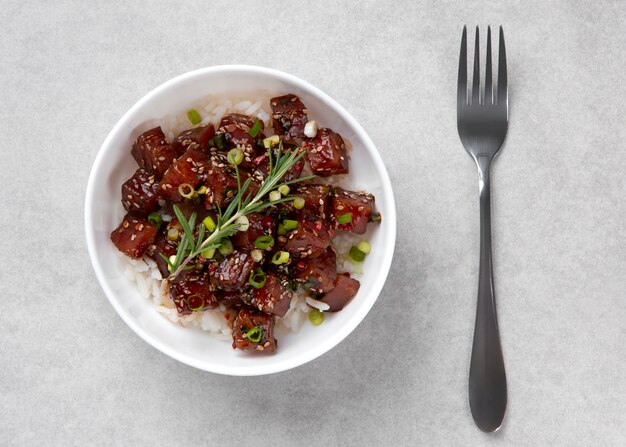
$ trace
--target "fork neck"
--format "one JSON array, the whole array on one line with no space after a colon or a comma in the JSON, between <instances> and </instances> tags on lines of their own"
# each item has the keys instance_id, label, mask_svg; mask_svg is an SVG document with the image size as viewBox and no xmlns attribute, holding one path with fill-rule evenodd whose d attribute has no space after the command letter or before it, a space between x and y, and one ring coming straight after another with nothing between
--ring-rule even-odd
<instances>
[{"instance_id":1,"label":"fork neck","mask_svg":"<svg viewBox=\"0 0 626 447\"><path fill-rule=\"evenodd\" d=\"M479 176L479 189L481 201L484 193L489 197L490 191L490 168L492 159L491 156L485 155L478 155L475 159L477 164Z\"/></svg>"},{"instance_id":2,"label":"fork neck","mask_svg":"<svg viewBox=\"0 0 626 447\"><path fill-rule=\"evenodd\" d=\"M479 179L480 211L481 235L481 256L490 265L491 249L491 221L490 198L490 169L492 157L485 155L480 155L475 158L478 167Z\"/></svg>"}]
</instances>

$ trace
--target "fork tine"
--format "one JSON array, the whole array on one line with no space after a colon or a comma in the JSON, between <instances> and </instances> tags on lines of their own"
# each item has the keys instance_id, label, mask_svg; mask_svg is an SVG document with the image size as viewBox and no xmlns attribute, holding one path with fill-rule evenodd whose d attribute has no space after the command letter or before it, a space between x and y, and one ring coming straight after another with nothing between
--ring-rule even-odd
<instances>
[{"instance_id":1,"label":"fork tine","mask_svg":"<svg viewBox=\"0 0 626 447\"><path fill-rule=\"evenodd\" d=\"M492 69L491 44L491 30L489 25L488 27L487 38L486 61L485 70L484 99L483 104L490 105L493 103Z\"/></svg>"},{"instance_id":2,"label":"fork tine","mask_svg":"<svg viewBox=\"0 0 626 447\"><path fill-rule=\"evenodd\" d=\"M468 98L467 79L467 30L465 25L463 29L459 62L458 81L457 106L466 106Z\"/></svg>"},{"instance_id":3,"label":"fork tine","mask_svg":"<svg viewBox=\"0 0 626 447\"><path fill-rule=\"evenodd\" d=\"M480 82L479 78L480 74L479 61L479 29L477 25L476 29L475 42L474 65L471 100L470 105L479 105L480 89Z\"/></svg>"},{"instance_id":4,"label":"fork tine","mask_svg":"<svg viewBox=\"0 0 626 447\"><path fill-rule=\"evenodd\" d=\"M498 74L497 97L497 104L500 105L501 104L506 106L508 102L507 68L506 55L504 38L502 26L500 26L499 35L499 57Z\"/></svg>"}]
</instances>

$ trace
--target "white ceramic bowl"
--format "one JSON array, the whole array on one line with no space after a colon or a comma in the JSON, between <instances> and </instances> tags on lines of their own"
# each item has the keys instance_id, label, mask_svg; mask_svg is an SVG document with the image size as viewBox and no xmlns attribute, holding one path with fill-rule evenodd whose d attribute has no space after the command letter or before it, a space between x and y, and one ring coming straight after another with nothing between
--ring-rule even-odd
<instances>
[{"instance_id":1,"label":"white ceramic bowl","mask_svg":"<svg viewBox=\"0 0 626 447\"><path fill-rule=\"evenodd\" d=\"M364 130L346 110L319 89L294 76L271 69L249 66L216 66L189 72L164 83L139 100L118 122L104 141L92 168L86 192L85 219L87 245L96 275L111 304L132 330L155 348L175 359L199 369L227 375L248 376L273 373L290 369L314 359L337 345L362 321L376 300L385 282L393 256L396 230L396 215L393 193L386 169L374 145ZM372 254L366 259L359 293L345 309L335 314L329 314L321 326L316 327L306 321L299 333L283 335L279 340L277 353L269 355L252 355L232 349L229 342L212 337L198 329L189 329L173 324L156 312L151 301L144 298L124 275L122 262L109 238L111 231L119 224L116 210L121 199L120 186L137 167L130 153L131 144L138 134L166 117L183 113L207 95L232 95L239 98L252 96L262 90L278 94L295 93L306 104L310 116L324 126L330 127L351 142L349 186L373 193L383 220L370 239Z\"/></svg>"}]
</instances>

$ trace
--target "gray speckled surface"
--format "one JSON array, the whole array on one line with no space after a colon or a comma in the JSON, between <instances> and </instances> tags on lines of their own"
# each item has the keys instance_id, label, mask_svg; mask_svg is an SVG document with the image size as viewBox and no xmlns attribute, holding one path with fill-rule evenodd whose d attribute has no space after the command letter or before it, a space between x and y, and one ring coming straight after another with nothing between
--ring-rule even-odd
<instances>
[{"instance_id":1,"label":"gray speckled surface","mask_svg":"<svg viewBox=\"0 0 626 447\"><path fill-rule=\"evenodd\" d=\"M311 7L289 2L100 2L3 2L0 11L0 128L6 139L1 143L0 184L4 237L0 239L2 299L0 305L0 445L232 445L386 445L623 445L626 441L626 182L625 178L626 10L622 1L548 1L477 2L371 1L348 2L318 1ZM135 336L109 305L90 267L83 234L84 191L91 163L107 133L126 110L146 92L175 75L206 65L245 63L274 67L304 78L331 94L359 120L379 147L394 183L400 221L395 261L381 297L366 320L337 348L307 365L285 373L255 378L231 378L201 372L173 361ZM504 24L509 58L511 117L508 139L493 171L494 248L496 289L509 388L509 410L503 429L493 436L477 431L469 413L466 392L477 278L478 238L477 178L471 159L464 153L456 133L455 96L458 49L462 24Z\"/></svg>"}]
</instances>

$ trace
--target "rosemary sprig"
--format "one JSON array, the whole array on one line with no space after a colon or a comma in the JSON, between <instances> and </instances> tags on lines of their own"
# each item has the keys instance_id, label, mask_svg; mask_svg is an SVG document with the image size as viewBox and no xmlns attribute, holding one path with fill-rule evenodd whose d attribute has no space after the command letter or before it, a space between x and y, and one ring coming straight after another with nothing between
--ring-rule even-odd
<instances>
[{"instance_id":1,"label":"rosemary sprig","mask_svg":"<svg viewBox=\"0 0 626 447\"><path fill-rule=\"evenodd\" d=\"M209 234L202 222L198 227L197 237L194 231L195 227L196 212L193 212L188 221L178 207L174 205L174 210L183 230L183 234L175 256L171 260L162 254L162 258L167 262L171 274L168 279L172 280L183 271L190 268L188 264L196 257L206 250L219 248L222 240L232 235L238 231L240 226L236 222L240 217L261 211L266 208L280 203L293 200L292 198L283 198L273 201L263 201L264 197L273 190L283 185L288 185L310 179L315 176L308 176L286 182L278 183L289 170L303 157L304 153L297 150L289 150L282 152L282 141L275 157L272 157L272 149L268 149L268 153L270 165L268 175L263 181L259 190L254 196L247 193L251 183L251 179L247 179L242 186L238 167L234 165L237 178L238 191L224 212L218 205L218 217L215 230Z\"/></svg>"}]
</instances>

